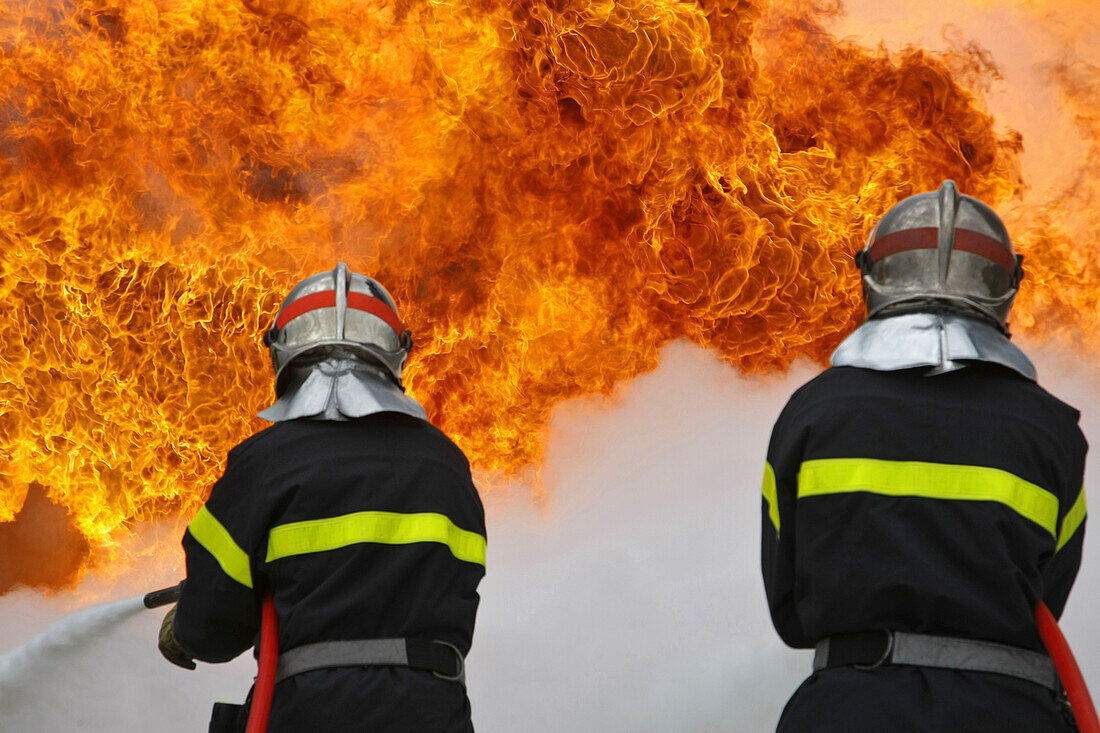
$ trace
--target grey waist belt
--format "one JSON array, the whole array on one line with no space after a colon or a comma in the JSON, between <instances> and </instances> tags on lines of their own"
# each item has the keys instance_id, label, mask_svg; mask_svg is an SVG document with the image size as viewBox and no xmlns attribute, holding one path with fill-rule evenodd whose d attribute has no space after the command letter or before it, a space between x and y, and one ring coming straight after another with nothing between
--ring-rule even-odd
<instances>
[{"instance_id":1,"label":"grey waist belt","mask_svg":"<svg viewBox=\"0 0 1100 733\"><path fill-rule=\"evenodd\" d=\"M321 642L299 646L280 653L275 682L279 682L289 677L305 672L324 668L366 666L402 666L429 671L439 678L464 684L464 657L458 649L448 642L400 638L371 639Z\"/></svg>"},{"instance_id":2,"label":"grey waist belt","mask_svg":"<svg viewBox=\"0 0 1100 733\"><path fill-rule=\"evenodd\" d=\"M1056 691L1060 688L1057 673L1050 657L1046 654L1003 644L962 638L937 636L896 631L881 630L831 636L817 643L813 667L815 672L828 668L846 666L867 670L886 664L897 664L1002 674L1030 681Z\"/></svg>"}]
</instances>

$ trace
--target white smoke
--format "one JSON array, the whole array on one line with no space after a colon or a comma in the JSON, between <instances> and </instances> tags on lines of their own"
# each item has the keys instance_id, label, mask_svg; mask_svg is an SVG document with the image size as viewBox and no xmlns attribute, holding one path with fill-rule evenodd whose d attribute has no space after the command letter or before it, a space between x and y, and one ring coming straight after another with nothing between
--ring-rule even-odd
<instances>
[{"instance_id":1,"label":"white smoke","mask_svg":"<svg viewBox=\"0 0 1100 733\"><path fill-rule=\"evenodd\" d=\"M760 481L771 424L791 392L817 370L803 364L786 377L747 380L703 350L679 342L667 348L657 371L633 380L612 398L589 398L561 404L551 424L544 475L550 499L542 510L531 503L527 487L519 486L488 496L489 566L469 670L470 694L478 733L555 733L569 730L608 733L772 731L786 699L809 670L810 654L785 649L770 626L759 573ZM170 666L155 650L162 609L133 615L87 645L49 646L49 655L26 662L19 675L19 704L0 691L0 730L13 733L48 731L203 731L214 700L241 702L255 672L249 654L227 665L202 665L193 673ZM1100 599L1100 544L1092 541L1062 624L1089 681L1100 691L1100 639L1093 610ZM0 650L18 646L63 612L71 599L49 598L25 591L0 598ZM1100 373L1073 373L1059 357L1029 349L1037 359L1043 384L1083 410L1086 435L1100 435L1100 402L1093 395ZM169 585L177 578L161 578L148 589Z\"/></svg>"},{"instance_id":2,"label":"white smoke","mask_svg":"<svg viewBox=\"0 0 1100 733\"><path fill-rule=\"evenodd\" d=\"M0 617L3 621L3 649L22 633L33 637L0 656L0 731L7 733L58 733L74 731L163 732L206 730L203 719L215 699L237 699L250 681L248 660L240 659L229 665L208 668L208 674L192 676L164 661L156 650L157 631L165 609L149 612L138 597L93 605L65 615L76 598L64 596L44 597L25 590L6 595L0 604ZM102 589L92 587L91 592L98 597Z\"/></svg>"},{"instance_id":3,"label":"white smoke","mask_svg":"<svg viewBox=\"0 0 1100 733\"><path fill-rule=\"evenodd\" d=\"M33 718L37 713L34 709L35 689L42 679L51 678L60 681L64 680L68 670L63 666L59 669L58 661L80 654L92 642L145 607L140 597L92 606L66 616L26 643L0 656L0 710L7 719Z\"/></svg>"}]
</instances>

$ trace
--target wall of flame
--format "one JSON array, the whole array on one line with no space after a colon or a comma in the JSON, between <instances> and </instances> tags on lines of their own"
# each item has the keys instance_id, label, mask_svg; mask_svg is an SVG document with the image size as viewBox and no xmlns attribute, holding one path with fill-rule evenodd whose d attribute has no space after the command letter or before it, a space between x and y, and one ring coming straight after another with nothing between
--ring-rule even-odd
<instances>
[{"instance_id":1,"label":"wall of flame","mask_svg":"<svg viewBox=\"0 0 1100 733\"><path fill-rule=\"evenodd\" d=\"M861 319L858 279L850 260L876 219L897 200L949 179L1003 211L1029 271L1013 327L1032 336L1072 340L1097 332L1100 284L1094 186L1080 185L1039 206L1028 205L1019 165L1022 137L996 125L976 90L996 71L975 47L946 52L871 50L834 39L823 25L840 6L799 0L521 0L132 0L0 0L0 523L15 519L31 486L68 511L73 525L102 561L135 521L161 516L187 517L199 506L232 445L263 425L252 416L270 400L270 371L259 338L292 283L341 259L381 280L397 299L418 344L408 367L408 388L481 469L506 472L539 463L543 430L553 405L571 396L608 392L620 381L652 368L662 345L682 337L713 350L744 373L782 369L798 356L821 360ZM1100 153L1097 70L1066 67L1062 89L1095 153Z\"/></svg>"}]
</instances>

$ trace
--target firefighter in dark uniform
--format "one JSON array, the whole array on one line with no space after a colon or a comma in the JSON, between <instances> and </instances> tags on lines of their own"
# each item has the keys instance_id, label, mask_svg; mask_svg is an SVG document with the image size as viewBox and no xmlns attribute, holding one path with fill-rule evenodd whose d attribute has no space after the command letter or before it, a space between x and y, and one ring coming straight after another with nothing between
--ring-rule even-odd
<instances>
[{"instance_id":1,"label":"firefighter in dark uniform","mask_svg":"<svg viewBox=\"0 0 1100 733\"><path fill-rule=\"evenodd\" d=\"M1043 649L1034 615L1041 600L1059 617L1079 567L1086 518L1083 473L1087 444L1078 426L1079 413L1038 386L1031 361L1007 339L1006 319L1023 273L1003 225L989 206L959 193L950 180L938 191L904 199L882 218L858 257L869 319L834 352L830 368L795 392L777 420L770 442L764 479L762 569L773 624L788 646L816 649L813 673L787 702L778 731L857 733L861 731L1040 732L1073 731L1050 658Z\"/></svg>"},{"instance_id":2,"label":"firefighter in dark uniform","mask_svg":"<svg viewBox=\"0 0 1100 733\"><path fill-rule=\"evenodd\" d=\"M168 660L194 669L193 659L216 663L230 660L257 643L263 596L272 593L278 618L279 666L268 731L472 732L462 661L470 649L485 559L485 517L465 456L444 434L427 422L424 410L401 389L402 370L412 342L389 295L378 283L339 264L336 270L311 276L292 289L266 336L275 370L277 402L259 415L275 424L232 449L224 474L184 534L187 577L178 605L164 621L160 646ZM248 712L216 707L211 730L243 729Z\"/></svg>"}]
</instances>

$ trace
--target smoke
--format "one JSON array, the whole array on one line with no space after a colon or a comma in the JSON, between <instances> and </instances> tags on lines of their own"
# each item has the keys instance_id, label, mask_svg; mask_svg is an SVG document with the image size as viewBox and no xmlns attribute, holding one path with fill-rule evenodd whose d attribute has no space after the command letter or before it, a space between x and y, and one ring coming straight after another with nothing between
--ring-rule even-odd
<instances>
[{"instance_id":1,"label":"smoke","mask_svg":"<svg viewBox=\"0 0 1100 733\"><path fill-rule=\"evenodd\" d=\"M36 688L40 687L42 679L64 680L66 668L63 660L79 653L107 632L144 608L141 597L102 604L86 608L62 618L30 641L0 656L0 710L4 711L4 717L16 720L35 717Z\"/></svg>"},{"instance_id":2,"label":"smoke","mask_svg":"<svg viewBox=\"0 0 1100 733\"><path fill-rule=\"evenodd\" d=\"M807 655L786 650L771 631L759 575L760 480L770 427L794 381L803 381L807 369L799 369L792 379L746 380L703 350L679 342L665 349L658 372L638 378L612 400L593 398L568 402L554 413L544 477L551 487L549 508L543 514L521 502L499 505L490 496L490 573L483 587L484 607L479 619L479 645L470 661L471 692L477 721L484 731L757 731L774 725L786 697L809 667Z\"/></svg>"},{"instance_id":3,"label":"smoke","mask_svg":"<svg viewBox=\"0 0 1100 733\"><path fill-rule=\"evenodd\" d=\"M527 486L504 487L488 496L489 556L474 647L469 659L469 689L478 733L555 733L566 730L636 733L756 732L773 729L783 704L810 668L809 652L785 649L770 626L759 573L760 477L771 425L789 394L818 368L799 364L788 375L757 379L742 378L711 353L679 341L662 351L660 366L608 397L571 400L558 407L551 422L543 478L549 489L544 507L532 507ZM0 698L0 731L19 733L44 730L203 731L213 701L241 702L256 670L250 656L189 672L170 666L156 652L156 633L163 611L132 615L86 645L69 645L20 668L20 706ZM1100 544L1088 541L1085 562L1061 623L1093 688L1100 689L1100 634L1093 610L1100 601ZM1024 344L1038 364L1042 384L1083 411L1085 435L1100 436L1100 404L1094 392L1100 373L1062 355ZM60 614L72 599L23 592L0 598L0 649L15 646ZM141 580L151 589L175 582L175 576ZM1087 482L1094 487L1100 475L1090 466Z\"/></svg>"},{"instance_id":4,"label":"smoke","mask_svg":"<svg viewBox=\"0 0 1100 733\"><path fill-rule=\"evenodd\" d=\"M6 733L40 733L44 731L114 731L120 733L163 731L169 733L205 730L211 703L216 700L239 700L247 689L255 670L250 658L242 658L230 664L205 668L203 674L193 674L164 662L156 649L157 631L165 610L145 611L140 596L99 604L73 612L72 606L83 598L100 596L104 589L91 578L73 595L43 596L24 589L0 598L0 648L16 647L0 657L0 729ZM122 579L113 590L133 593L132 579Z\"/></svg>"}]
</instances>

